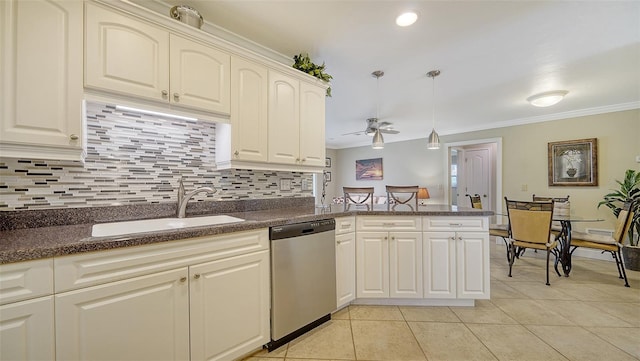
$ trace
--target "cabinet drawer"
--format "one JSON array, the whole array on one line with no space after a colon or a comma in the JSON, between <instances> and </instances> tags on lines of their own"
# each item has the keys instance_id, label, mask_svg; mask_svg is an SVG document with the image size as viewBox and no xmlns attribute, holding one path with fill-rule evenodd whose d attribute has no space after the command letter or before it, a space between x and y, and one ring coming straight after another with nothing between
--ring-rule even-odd
<instances>
[{"instance_id":1,"label":"cabinet drawer","mask_svg":"<svg viewBox=\"0 0 640 361\"><path fill-rule=\"evenodd\" d=\"M438 217L423 217L423 222L422 226L424 231L488 231L488 217Z\"/></svg>"},{"instance_id":2,"label":"cabinet drawer","mask_svg":"<svg viewBox=\"0 0 640 361\"><path fill-rule=\"evenodd\" d=\"M60 257L55 259L55 293L133 277L203 262L269 249L267 229L251 231L233 233L222 235L201 237L170 242L160 244L131 247Z\"/></svg>"},{"instance_id":3,"label":"cabinet drawer","mask_svg":"<svg viewBox=\"0 0 640 361\"><path fill-rule=\"evenodd\" d=\"M393 217L383 216L362 216L356 218L357 226L356 225L357 231L420 231L421 227L420 216L413 217L391 216Z\"/></svg>"},{"instance_id":4,"label":"cabinet drawer","mask_svg":"<svg viewBox=\"0 0 640 361\"><path fill-rule=\"evenodd\" d=\"M46 295L53 295L53 259L44 259L0 265L0 304L6 304L12 302L24 300Z\"/></svg>"},{"instance_id":5,"label":"cabinet drawer","mask_svg":"<svg viewBox=\"0 0 640 361\"><path fill-rule=\"evenodd\" d=\"M343 217L341 218L336 218L335 221L335 234L337 235L355 232L355 217Z\"/></svg>"}]
</instances>

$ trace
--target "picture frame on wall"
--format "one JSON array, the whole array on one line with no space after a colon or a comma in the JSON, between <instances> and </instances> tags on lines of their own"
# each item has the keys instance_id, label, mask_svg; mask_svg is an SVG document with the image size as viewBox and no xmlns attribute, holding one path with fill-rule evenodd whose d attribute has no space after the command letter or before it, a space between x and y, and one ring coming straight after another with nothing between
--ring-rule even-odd
<instances>
[{"instance_id":1,"label":"picture frame on wall","mask_svg":"<svg viewBox=\"0 0 640 361\"><path fill-rule=\"evenodd\" d=\"M597 151L597 138L588 138L568 141L548 142L548 186L598 186Z\"/></svg>"},{"instance_id":2,"label":"picture frame on wall","mask_svg":"<svg viewBox=\"0 0 640 361\"><path fill-rule=\"evenodd\" d=\"M356 180L383 180L383 165L382 158L376 158L370 159L356 160Z\"/></svg>"},{"instance_id":3,"label":"picture frame on wall","mask_svg":"<svg viewBox=\"0 0 640 361\"><path fill-rule=\"evenodd\" d=\"M326 168L330 168L331 166L331 158L327 157L325 159L325 166Z\"/></svg>"},{"instance_id":4,"label":"picture frame on wall","mask_svg":"<svg viewBox=\"0 0 640 361\"><path fill-rule=\"evenodd\" d=\"M324 172L324 176L326 181L329 182L331 182L332 178L331 176L331 172Z\"/></svg>"}]
</instances>

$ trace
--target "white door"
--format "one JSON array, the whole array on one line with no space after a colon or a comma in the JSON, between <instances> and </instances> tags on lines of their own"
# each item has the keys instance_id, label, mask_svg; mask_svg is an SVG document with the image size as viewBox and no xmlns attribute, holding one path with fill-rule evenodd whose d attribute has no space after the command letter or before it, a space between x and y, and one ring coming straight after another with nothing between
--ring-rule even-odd
<instances>
[{"instance_id":1,"label":"white door","mask_svg":"<svg viewBox=\"0 0 640 361\"><path fill-rule=\"evenodd\" d=\"M56 343L56 359L61 360L138 360L189 360L189 288L187 280L187 268L172 270L62 293L55 296Z\"/></svg>"},{"instance_id":2,"label":"white door","mask_svg":"<svg viewBox=\"0 0 640 361\"><path fill-rule=\"evenodd\" d=\"M301 165L323 167L325 166L325 96L326 92L323 88L303 82L300 82L300 159Z\"/></svg>"},{"instance_id":3,"label":"white door","mask_svg":"<svg viewBox=\"0 0 640 361\"><path fill-rule=\"evenodd\" d=\"M419 232L389 232L389 297L394 298L423 298L423 293L422 242L422 234Z\"/></svg>"},{"instance_id":4,"label":"white door","mask_svg":"<svg viewBox=\"0 0 640 361\"><path fill-rule=\"evenodd\" d=\"M444 298L451 299L456 298L456 249L455 232L424 232L423 258L424 278L424 294L425 298Z\"/></svg>"},{"instance_id":5,"label":"white door","mask_svg":"<svg viewBox=\"0 0 640 361\"><path fill-rule=\"evenodd\" d=\"M387 232L356 232L356 274L357 280L356 285L358 298L389 298L389 244Z\"/></svg>"},{"instance_id":6,"label":"white door","mask_svg":"<svg viewBox=\"0 0 640 361\"><path fill-rule=\"evenodd\" d=\"M149 99L169 101L169 35L168 31L139 20L107 10L94 4L86 2L85 7L86 22L85 41L85 86L121 93L130 94Z\"/></svg>"},{"instance_id":7,"label":"white door","mask_svg":"<svg viewBox=\"0 0 640 361\"><path fill-rule=\"evenodd\" d=\"M291 77L273 71L269 71L269 81L268 136L269 158L269 163L298 164L300 160L299 152L300 128L300 104L299 81Z\"/></svg>"},{"instance_id":8,"label":"white door","mask_svg":"<svg viewBox=\"0 0 640 361\"><path fill-rule=\"evenodd\" d=\"M211 262L189 268L190 281L191 327L191 360L233 360L267 343L270 338L269 250L253 253Z\"/></svg>"},{"instance_id":9,"label":"white door","mask_svg":"<svg viewBox=\"0 0 640 361\"><path fill-rule=\"evenodd\" d=\"M0 142L7 143L78 149L82 149L83 139L82 121L83 71L83 3L78 1L41 0L35 1L7 0L0 2L0 32L2 47L0 54L0 87L2 94L0 101ZM37 159L61 159L60 153L51 154L51 148L29 154L24 152L13 156L30 156ZM67 159L80 159L78 154Z\"/></svg>"},{"instance_id":10,"label":"white door","mask_svg":"<svg viewBox=\"0 0 640 361\"><path fill-rule=\"evenodd\" d=\"M493 206L491 188L492 177L491 154L489 148L484 148L480 149L466 149L464 153L465 155L465 170L464 172L466 181L467 193L471 195L479 194L481 197L483 209L492 210ZM468 197L467 196L466 204L470 206Z\"/></svg>"},{"instance_id":11,"label":"white door","mask_svg":"<svg viewBox=\"0 0 640 361\"><path fill-rule=\"evenodd\" d=\"M54 309L53 295L0 306L0 360L55 360Z\"/></svg>"},{"instance_id":12,"label":"white door","mask_svg":"<svg viewBox=\"0 0 640 361\"><path fill-rule=\"evenodd\" d=\"M456 233L457 291L457 298L476 299L490 299L490 294L489 241L489 233L477 232L459 232Z\"/></svg>"},{"instance_id":13,"label":"white door","mask_svg":"<svg viewBox=\"0 0 640 361\"><path fill-rule=\"evenodd\" d=\"M337 305L338 309L352 301L356 298L356 268L355 259L356 241L354 232L344 234L336 235L336 283Z\"/></svg>"},{"instance_id":14,"label":"white door","mask_svg":"<svg viewBox=\"0 0 640 361\"><path fill-rule=\"evenodd\" d=\"M267 146L268 136L268 119L267 115L268 103L268 73L267 68L239 57L232 57L231 62L231 114L230 118L232 135L231 144L232 159L237 160L264 162L268 160Z\"/></svg>"},{"instance_id":15,"label":"white door","mask_svg":"<svg viewBox=\"0 0 640 361\"><path fill-rule=\"evenodd\" d=\"M179 105L202 109L202 110L225 114L230 114L230 55L214 48L171 34L170 39L170 102Z\"/></svg>"}]
</instances>

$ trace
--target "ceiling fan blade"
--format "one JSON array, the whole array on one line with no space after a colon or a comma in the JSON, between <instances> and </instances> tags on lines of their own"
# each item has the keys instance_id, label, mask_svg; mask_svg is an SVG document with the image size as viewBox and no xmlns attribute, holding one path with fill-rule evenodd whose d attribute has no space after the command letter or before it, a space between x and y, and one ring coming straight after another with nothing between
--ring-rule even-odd
<instances>
[{"instance_id":1,"label":"ceiling fan blade","mask_svg":"<svg viewBox=\"0 0 640 361\"><path fill-rule=\"evenodd\" d=\"M381 133L390 134L398 134L399 132L399 131L392 129L383 129L381 128L379 129Z\"/></svg>"},{"instance_id":2,"label":"ceiling fan blade","mask_svg":"<svg viewBox=\"0 0 640 361\"><path fill-rule=\"evenodd\" d=\"M353 132L341 134L341 136L356 135L362 135L365 133L362 131L355 131L357 132Z\"/></svg>"}]
</instances>

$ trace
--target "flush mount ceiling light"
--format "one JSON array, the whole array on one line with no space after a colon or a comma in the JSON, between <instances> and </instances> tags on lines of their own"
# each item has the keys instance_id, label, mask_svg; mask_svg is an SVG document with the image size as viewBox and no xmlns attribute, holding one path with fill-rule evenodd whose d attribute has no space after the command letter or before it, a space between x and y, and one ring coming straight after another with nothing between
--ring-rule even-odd
<instances>
[{"instance_id":1,"label":"flush mount ceiling light","mask_svg":"<svg viewBox=\"0 0 640 361\"><path fill-rule=\"evenodd\" d=\"M552 91L541 93L528 97L526 100L533 105L539 107L546 107L554 105L561 101L569 92L565 90L555 90L557 91Z\"/></svg>"},{"instance_id":2,"label":"flush mount ceiling light","mask_svg":"<svg viewBox=\"0 0 640 361\"><path fill-rule=\"evenodd\" d=\"M396 24L399 26L404 27L409 26L415 23L418 17L416 13L414 12L406 12L399 15L396 19Z\"/></svg>"},{"instance_id":3,"label":"flush mount ceiling light","mask_svg":"<svg viewBox=\"0 0 640 361\"><path fill-rule=\"evenodd\" d=\"M440 149L440 142L439 137L435 129L435 78L440 74L440 70L433 70L429 72L428 71L427 76L433 78L433 101L432 118L433 126L432 131L428 138L427 149Z\"/></svg>"}]
</instances>

